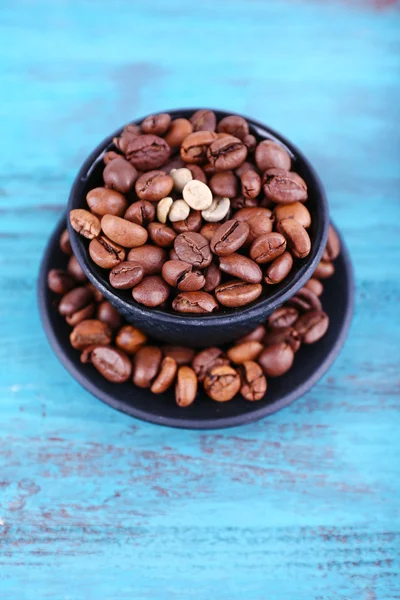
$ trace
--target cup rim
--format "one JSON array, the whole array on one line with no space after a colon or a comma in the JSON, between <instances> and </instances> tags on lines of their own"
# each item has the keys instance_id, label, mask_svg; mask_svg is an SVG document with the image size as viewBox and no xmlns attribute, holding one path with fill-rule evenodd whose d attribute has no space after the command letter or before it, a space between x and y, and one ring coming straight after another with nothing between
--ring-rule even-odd
<instances>
[{"instance_id":1,"label":"cup rim","mask_svg":"<svg viewBox=\"0 0 400 600\"><path fill-rule=\"evenodd\" d=\"M79 208L84 204L83 190L95 166L112 144L114 138L120 135L126 124L102 140L88 156L81 166L75 178L70 191L67 207L67 225L72 249L82 269L89 280L102 294L109 301L125 314L129 314L138 321L150 318L154 320L154 325L168 326L172 327L186 325L192 327L200 327L205 325L220 326L231 324L233 320L239 324L248 320L268 315L294 295L310 279L322 257L327 241L329 225L329 210L325 190L321 180L311 163L295 145L274 129L256 120L234 112L209 108L216 114L218 119L231 115L240 116L246 119L250 126L262 135L279 142L298 160L306 167L317 191L320 213L310 254L305 259L291 280L284 284L279 290L264 298L255 301L249 305L223 312L196 315L167 312L159 308L148 308L140 305L133 300L129 301L118 295L118 291L113 289L106 279L94 273L89 254L78 234L72 227L68 216L70 211L75 207L76 199L80 197ZM169 113L173 118L187 118L200 108L182 108L178 109L157 111ZM129 122L139 125L148 115Z\"/></svg>"}]
</instances>

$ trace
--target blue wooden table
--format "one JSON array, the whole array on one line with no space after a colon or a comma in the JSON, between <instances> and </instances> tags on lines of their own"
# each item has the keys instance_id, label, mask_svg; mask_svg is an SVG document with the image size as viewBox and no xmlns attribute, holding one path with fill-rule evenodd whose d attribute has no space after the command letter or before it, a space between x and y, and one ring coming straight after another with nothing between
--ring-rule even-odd
<instances>
[{"instance_id":1,"label":"blue wooden table","mask_svg":"<svg viewBox=\"0 0 400 600\"><path fill-rule=\"evenodd\" d=\"M108 600L325 600L329 599L388 600L400 598L399 402L400 398L400 12L396 2L229 1L204 0L200 2L129 0L2 0L0 10L0 110L2 135L0 173L0 598L6 600L79 599ZM177 106L211 106L242 112L273 126L301 147L318 169L326 186L333 216L350 248L356 272L356 312L350 335L342 354L325 378L299 402L258 424L216 432L179 431L141 423L108 408L80 388L53 356L40 325L35 296L36 277L46 241L65 205L70 185L83 158L103 137L123 123L144 113Z\"/></svg>"}]
</instances>

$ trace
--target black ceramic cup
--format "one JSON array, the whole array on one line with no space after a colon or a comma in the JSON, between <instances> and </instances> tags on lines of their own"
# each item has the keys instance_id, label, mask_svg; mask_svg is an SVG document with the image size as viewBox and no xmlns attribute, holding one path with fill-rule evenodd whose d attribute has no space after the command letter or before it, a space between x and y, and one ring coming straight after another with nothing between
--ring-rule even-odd
<instances>
[{"instance_id":1,"label":"black ceramic cup","mask_svg":"<svg viewBox=\"0 0 400 600\"><path fill-rule=\"evenodd\" d=\"M109 283L108 272L97 266L91 259L88 252L89 241L75 232L68 221L69 233L73 250L80 265L88 278L104 296L128 321L153 337L171 344L180 344L198 347L224 344L250 332L270 314L296 293L311 277L320 260L326 244L329 224L329 212L324 188L317 174L305 156L290 142L281 135L268 127L247 117L250 131L258 140L267 139L275 140L284 145L292 158L292 167L307 183L309 195L307 206L312 216L312 224L309 231L312 247L310 254L304 260L296 261L290 275L282 282L274 286L268 286L258 300L251 304L237 309L222 309L217 314L203 315L185 315L162 309L146 308L133 300L130 291L115 290ZM68 203L68 212L77 208L87 208L86 195L91 189L103 185L102 172L104 168L103 157L105 152L114 148L113 139L121 133L123 127L108 137L90 154L81 167L72 187ZM188 118L198 109L182 109L162 112L169 112L173 118ZM218 120L233 113L215 110ZM133 122L140 125L144 117Z\"/></svg>"}]
</instances>

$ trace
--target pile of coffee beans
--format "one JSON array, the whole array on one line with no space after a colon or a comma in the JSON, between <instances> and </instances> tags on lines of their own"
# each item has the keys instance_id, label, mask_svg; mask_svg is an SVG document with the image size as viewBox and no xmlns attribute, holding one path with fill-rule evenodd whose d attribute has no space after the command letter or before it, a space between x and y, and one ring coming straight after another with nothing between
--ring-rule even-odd
<instances>
[{"instance_id":1,"label":"pile of coffee beans","mask_svg":"<svg viewBox=\"0 0 400 600\"><path fill-rule=\"evenodd\" d=\"M330 317L323 311L320 299L323 289L322 280L332 275L335 269L334 262L340 251L340 242L332 226L323 258L314 275L298 293L269 316L265 323L260 325L249 334L225 348L213 347L198 351L188 347L169 346L150 339L137 328L125 322L116 310L86 278L71 250L67 230L60 237L60 247L69 259L65 269L52 269L48 274L48 286L59 298L55 305L71 327L70 344L80 353L82 363L91 363L104 378L111 382L120 383L132 380L133 384L141 388L148 388L155 394L162 394L174 385L176 401L179 406L186 407L193 403L200 384L211 399L220 402L229 401L239 393L248 401L262 400L267 390L267 379L283 375L291 368L300 345L316 343L327 331Z\"/></svg>"},{"instance_id":2,"label":"pile of coffee beans","mask_svg":"<svg viewBox=\"0 0 400 600\"><path fill-rule=\"evenodd\" d=\"M288 276L295 262L307 257L311 249L309 230L312 218L305 204L308 197L307 185L300 175L292 170L292 158L286 148L272 139L263 139L251 133L248 122L239 115L227 116L218 121L214 111L198 110L189 118L173 118L167 113L148 116L140 125L129 124L114 141L113 148L104 154L103 186L90 190L86 197L87 207L71 210L70 221L74 229L90 241L88 249L91 259L100 267L109 271L109 282L117 290L130 290L135 301L147 307L159 307L183 313L206 313L248 305Z\"/></svg>"}]
</instances>

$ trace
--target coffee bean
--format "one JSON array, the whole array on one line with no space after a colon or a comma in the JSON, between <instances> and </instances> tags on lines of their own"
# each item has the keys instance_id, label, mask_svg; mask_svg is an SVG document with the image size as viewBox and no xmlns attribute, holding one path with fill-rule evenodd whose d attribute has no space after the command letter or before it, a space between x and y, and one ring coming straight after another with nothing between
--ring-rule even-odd
<instances>
[{"instance_id":1,"label":"coffee bean","mask_svg":"<svg viewBox=\"0 0 400 600\"><path fill-rule=\"evenodd\" d=\"M265 283L270 284L275 284L279 283L284 279L285 279L291 270L293 265L293 259L290 253L286 251L273 261L268 267L265 273L264 279Z\"/></svg>"},{"instance_id":2,"label":"coffee bean","mask_svg":"<svg viewBox=\"0 0 400 600\"><path fill-rule=\"evenodd\" d=\"M212 167L219 171L233 170L240 166L246 158L247 154L247 149L243 142L238 138L230 135L216 140L207 148L207 158Z\"/></svg>"},{"instance_id":3,"label":"coffee bean","mask_svg":"<svg viewBox=\"0 0 400 600\"><path fill-rule=\"evenodd\" d=\"M74 327L81 322L85 320L90 319L95 315L96 310L96 306L93 301L86 306L70 315L66 317L66 322L72 327Z\"/></svg>"},{"instance_id":4,"label":"coffee bean","mask_svg":"<svg viewBox=\"0 0 400 600\"><path fill-rule=\"evenodd\" d=\"M293 352L297 352L301 345L300 337L297 331L292 327L279 327L271 329L266 333L264 337L263 342L265 346L273 346L280 343L284 342L292 348Z\"/></svg>"},{"instance_id":5,"label":"coffee bean","mask_svg":"<svg viewBox=\"0 0 400 600\"><path fill-rule=\"evenodd\" d=\"M249 169L244 172L241 177L241 187L243 196L247 198L252 199L256 198L259 194L261 190L261 178L258 173L254 170Z\"/></svg>"},{"instance_id":6,"label":"coffee bean","mask_svg":"<svg viewBox=\"0 0 400 600\"><path fill-rule=\"evenodd\" d=\"M121 351L108 346L98 346L91 349L89 360L104 378L113 383L121 383L125 382L130 378L132 371L132 366L128 357Z\"/></svg>"},{"instance_id":7,"label":"coffee bean","mask_svg":"<svg viewBox=\"0 0 400 600\"><path fill-rule=\"evenodd\" d=\"M174 244L174 249L180 260L187 262L197 267L203 268L208 266L211 263L212 257L209 244L205 238L201 234L193 232L186 232L188 233L179 234L176 238Z\"/></svg>"},{"instance_id":8,"label":"coffee bean","mask_svg":"<svg viewBox=\"0 0 400 600\"><path fill-rule=\"evenodd\" d=\"M146 134L148 135L141 135L135 138L128 143L126 153L127 158L135 168L141 171L148 171L157 169L163 165L168 160L170 153L170 148L167 142L159 136Z\"/></svg>"},{"instance_id":9,"label":"coffee bean","mask_svg":"<svg viewBox=\"0 0 400 600\"><path fill-rule=\"evenodd\" d=\"M230 199L226 197L215 197L208 209L202 211L201 214L204 219L209 222L220 222L226 217L229 212L230 208Z\"/></svg>"},{"instance_id":10,"label":"coffee bean","mask_svg":"<svg viewBox=\"0 0 400 600\"><path fill-rule=\"evenodd\" d=\"M115 145L122 153L126 154L128 146L131 142L140 136L140 129L137 125L133 124L128 124L124 129L121 135L113 140Z\"/></svg>"},{"instance_id":11,"label":"coffee bean","mask_svg":"<svg viewBox=\"0 0 400 600\"><path fill-rule=\"evenodd\" d=\"M196 291L200 289L204 286L205 280L204 275L199 271L193 270L193 265L189 263L179 260L171 260L166 262L165 262L162 268L162 275L165 281L170 285L184 291Z\"/></svg>"},{"instance_id":12,"label":"coffee bean","mask_svg":"<svg viewBox=\"0 0 400 600\"><path fill-rule=\"evenodd\" d=\"M249 133L249 127L247 121L243 117L235 115L231 115L223 118L218 124L217 128L217 132L229 134L238 138L242 141Z\"/></svg>"},{"instance_id":13,"label":"coffee bean","mask_svg":"<svg viewBox=\"0 0 400 600\"><path fill-rule=\"evenodd\" d=\"M182 168L186 166L183 161L180 157L179 155L174 155L173 157L169 159L166 163L161 166L160 169L164 171L165 173L170 174L170 171L174 169L178 169Z\"/></svg>"},{"instance_id":14,"label":"coffee bean","mask_svg":"<svg viewBox=\"0 0 400 600\"><path fill-rule=\"evenodd\" d=\"M232 171L225 171L217 173L211 177L209 184L211 190L214 195L223 197L232 198L237 195L238 187L238 182L236 177Z\"/></svg>"},{"instance_id":15,"label":"coffee bean","mask_svg":"<svg viewBox=\"0 0 400 600\"><path fill-rule=\"evenodd\" d=\"M172 385L175 379L176 374L177 370L177 363L173 358L166 356L161 363L160 370L150 389L152 393L157 394L161 394L168 390Z\"/></svg>"},{"instance_id":16,"label":"coffee bean","mask_svg":"<svg viewBox=\"0 0 400 600\"><path fill-rule=\"evenodd\" d=\"M140 175L135 184L135 190L137 195L140 199L152 202L160 200L165 197L171 192L173 185L172 177L161 170L153 170Z\"/></svg>"},{"instance_id":17,"label":"coffee bean","mask_svg":"<svg viewBox=\"0 0 400 600\"><path fill-rule=\"evenodd\" d=\"M138 176L137 170L135 168L130 162L120 156L111 161L105 168L103 172L103 176L104 182L107 188L111 188L124 194L131 190Z\"/></svg>"},{"instance_id":18,"label":"coffee bean","mask_svg":"<svg viewBox=\"0 0 400 600\"><path fill-rule=\"evenodd\" d=\"M281 204L289 204L298 201L306 201L308 196L306 183L295 173L278 169L269 169L264 173L263 180L263 190L266 197L274 202Z\"/></svg>"},{"instance_id":19,"label":"coffee bean","mask_svg":"<svg viewBox=\"0 0 400 600\"><path fill-rule=\"evenodd\" d=\"M47 279L48 286L50 290L57 294L64 295L69 291L76 286L76 282L72 276L61 269L51 269L48 274Z\"/></svg>"},{"instance_id":20,"label":"coffee bean","mask_svg":"<svg viewBox=\"0 0 400 600\"><path fill-rule=\"evenodd\" d=\"M311 240L305 228L298 222L294 219L288 218L278 222L277 226L278 232L282 234L286 239L290 249L295 257L300 258L305 258L311 252Z\"/></svg>"},{"instance_id":21,"label":"coffee bean","mask_svg":"<svg viewBox=\"0 0 400 600\"><path fill-rule=\"evenodd\" d=\"M317 278L318 279L325 279L329 278L333 275L335 271L335 267L333 263L334 262L320 261L313 275L313 277Z\"/></svg>"},{"instance_id":22,"label":"coffee bean","mask_svg":"<svg viewBox=\"0 0 400 600\"><path fill-rule=\"evenodd\" d=\"M120 328L122 324L122 318L118 311L114 307L110 302L106 301L102 301L99 305L97 309L97 319L108 325L113 333Z\"/></svg>"},{"instance_id":23,"label":"coffee bean","mask_svg":"<svg viewBox=\"0 0 400 600\"><path fill-rule=\"evenodd\" d=\"M158 202L157 207L157 218L159 222L165 224L168 218L169 213L174 200L170 197L165 197Z\"/></svg>"},{"instance_id":24,"label":"coffee bean","mask_svg":"<svg viewBox=\"0 0 400 600\"><path fill-rule=\"evenodd\" d=\"M202 215L200 211L191 210L187 218L183 220L174 222L172 226L174 230L178 233L193 232L199 232L201 228L202 224Z\"/></svg>"},{"instance_id":25,"label":"coffee bean","mask_svg":"<svg viewBox=\"0 0 400 600\"><path fill-rule=\"evenodd\" d=\"M287 306L282 306L277 309L268 317L267 321L269 328L273 329L278 328L289 327L294 324L297 319L299 315L298 311L295 307Z\"/></svg>"},{"instance_id":26,"label":"coffee bean","mask_svg":"<svg viewBox=\"0 0 400 600\"><path fill-rule=\"evenodd\" d=\"M188 366L181 366L178 370L175 391L176 403L181 407L186 407L190 405L194 402L197 392L197 378L195 372Z\"/></svg>"},{"instance_id":27,"label":"coffee bean","mask_svg":"<svg viewBox=\"0 0 400 600\"><path fill-rule=\"evenodd\" d=\"M259 283L262 279L262 272L259 266L254 261L247 257L236 253L231 254L220 258L219 268L225 273L249 283Z\"/></svg>"},{"instance_id":28,"label":"coffee bean","mask_svg":"<svg viewBox=\"0 0 400 600\"><path fill-rule=\"evenodd\" d=\"M294 202L289 204L280 204L275 207L274 212L276 222L286 218L293 218L301 224L305 228L310 227L311 223L311 217L310 213L303 203L299 202Z\"/></svg>"},{"instance_id":29,"label":"coffee bean","mask_svg":"<svg viewBox=\"0 0 400 600\"><path fill-rule=\"evenodd\" d=\"M204 389L208 396L212 399L219 402L223 402L231 400L239 391L241 386L241 382L239 374L234 369L228 365L219 365L210 369L204 381Z\"/></svg>"},{"instance_id":30,"label":"coffee bean","mask_svg":"<svg viewBox=\"0 0 400 600\"><path fill-rule=\"evenodd\" d=\"M182 292L176 296L172 303L173 310L183 313L210 313L214 311L218 308L218 303L212 295L203 291L197 291L193 292Z\"/></svg>"},{"instance_id":31,"label":"coffee bean","mask_svg":"<svg viewBox=\"0 0 400 600\"><path fill-rule=\"evenodd\" d=\"M177 235L175 231L170 227L164 224L155 222L148 225L148 233L152 241L157 245L163 248L167 248L172 246Z\"/></svg>"},{"instance_id":32,"label":"coffee bean","mask_svg":"<svg viewBox=\"0 0 400 600\"><path fill-rule=\"evenodd\" d=\"M207 178L204 172L201 167L196 164L186 164L185 167L189 169L192 175L192 178L201 181L202 183L207 184Z\"/></svg>"},{"instance_id":33,"label":"coffee bean","mask_svg":"<svg viewBox=\"0 0 400 600\"><path fill-rule=\"evenodd\" d=\"M78 262L75 256L71 256L68 262L67 269L68 273L78 282L83 283L88 280L87 279L87 278L81 267Z\"/></svg>"},{"instance_id":34,"label":"coffee bean","mask_svg":"<svg viewBox=\"0 0 400 600\"><path fill-rule=\"evenodd\" d=\"M250 208L257 207L258 205L257 199L246 198L243 196L237 196L231 200L231 209L234 210L239 210L243 208Z\"/></svg>"},{"instance_id":35,"label":"coffee bean","mask_svg":"<svg viewBox=\"0 0 400 600\"><path fill-rule=\"evenodd\" d=\"M250 256L257 264L265 264L274 260L286 250L286 240L283 235L275 232L271 232L269 233L263 234L257 237L252 244L250 250Z\"/></svg>"},{"instance_id":36,"label":"coffee bean","mask_svg":"<svg viewBox=\"0 0 400 600\"><path fill-rule=\"evenodd\" d=\"M314 310L305 313L297 320L294 326L300 337L302 342L306 344L311 344L321 339L328 329L329 323L329 318L327 314L320 310Z\"/></svg>"},{"instance_id":37,"label":"coffee bean","mask_svg":"<svg viewBox=\"0 0 400 600\"><path fill-rule=\"evenodd\" d=\"M227 351L227 355L230 360L236 364L241 364L246 361L255 360L262 351L263 350L263 346L260 342L256 341L248 341L233 346Z\"/></svg>"},{"instance_id":38,"label":"coffee bean","mask_svg":"<svg viewBox=\"0 0 400 600\"><path fill-rule=\"evenodd\" d=\"M140 247L131 249L128 255L128 261L132 261L138 264L142 267L145 276L161 273L162 266L166 260L167 256L166 251L160 247L146 244Z\"/></svg>"},{"instance_id":39,"label":"coffee bean","mask_svg":"<svg viewBox=\"0 0 400 600\"><path fill-rule=\"evenodd\" d=\"M212 367L224 364L226 365L229 364L229 360L224 356L223 352L220 348L214 347L210 347L199 352L194 358L192 362L192 367L195 372L199 382L203 382L208 372Z\"/></svg>"},{"instance_id":40,"label":"coffee bean","mask_svg":"<svg viewBox=\"0 0 400 600\"><path fill-rule=\"evenodd\" d=\"M263 140L258 145L255 152L255 160L258 167L262 173L271 168L280 168L289 171L291 167L291 158L288 152L282 145L272 141L273 140Z\"/></svg>"},{"instance_id":41,"label":"coffee bean","mask_svg":"<svg viewBox=\"0 0 400 600\"><path fill-rule=\"evenodd\" d=\"M133 382L137 387L144 388L149 388L156 377L159 371L162 358L162 352L158 347L149 345L138 349L134 356L133 363Z\"/></svg>"},{"instance_id":42,"label":"coffee bean","mask_svg":"<svg viewBox=\"0 0 400 600\"><path fill-rule=\"evenodd\" d=\"M112 161L118 158L121 158L121 154L117 153L119 152L112 151L108 151L104 153L103 157L103 161L105 165L107 165Z\"/></svg>"},{"instance_id":43,"label":"coffee bean","mask_svg":"<svg viewBox=\"0 0 400 600\"><path fill-rule=\"evenodd\" d=\"M236 308L244 306L256 300L262 294L262 284L248 283L238 280L232 280L218 286L215 291L215 294L218 302L224 306L231 308Z\"/></svg>"},{"instance_id":44,"label":"coffee bean","mask_svg":"<svg viewBox=\"0 0 400 600\"><path fill-rule=\"evenodd\" d=\"M340 241L338 235L331 224L329 227L327 244L322 258L323 261L332 261L336 259L339 255L340 251Z\"/></svg>"},{"instance_id":45,"label":"coffee bean","mask_svg":"<svg viewBox=\"0 0 400 600\"><path fill-rule=\"evenodd\" d=\"M258 341L258 342L262 341L266 332L265 328L263 325L259 325L251 332L245 336L241 338L236 341L237 344L246 342L251 341Z\"/></svg>"},{"instance_id":46,"label":"coffee bean","mask_svg":"<svg viewBox=\"0 0 400 600\"><path fill-rule=\"evenodd\" d=\"M185 186L182 193L184 199L189 206L195 210L204 210L210 207L213 199L211 191L209 187L198 180L190 180Z\"/></svg>"},{"instance_id":47,"label":"coffee bean","mask_svg":"<svg viewBox=\"0 0 400 600\"><path fill-rule=\"evenodd\" d=\"M218 229L220 225L219 223L213 223L209 222L202 226L199 233L204 237L210 242L213 236Z\"/></svg>"},{"instance_id":48,"label":"coffee bean","mask_svg":"<svg viewBox=\"0 0 400 600\"><path fill-rule=\"evenodd\" d=\"M119 264L112 269L109 276L110 284L117 289L130 289L139 283L144 278L144 269L140 263L132 261L127 261Z\"/></svg>"},{"instance_id":49,"label":"coffee bean","mask_svg":"<svg viewBox=\"0 0 400 600\"><path fill-rule=\"evenodd\" d=\"M129 248L140 246L146 243L148 236L146 229L141 226L114 215L104 215L101 220L101 227L106 236L117 244Z\"/></svg>"},{"instance_id":50,"label":"coffee bean","mask_svg":"<svg viewBox=\"0 0 400 600\"><path fill-rule=\"evenodd\" d=\"M293 363L294 357L294 352L290 345L284 341L270 346L267 346L258 358L258 361L264 373L267 377L277 377L282 375L290 369Z\"/></svg>"},{"instance_id":51,"label":"coffee bean","mask_svg":"<svg viewBox=\"0 0 400 600\"><path fill-rule=\"evenodd\" d=\"M312 278L305 284L304 288L308 289L314 293L315 295L319 297L323 292L323 285L318 279Z\"/></svg>"},{"instance_id":52,"label":"coffee bean","mask_svg":"<svg viewBox=\"0 0 400 600\"><path fill-rule=\"evenodd\" d=\"M106 269L111 269L123 261L124 261L126 253L123 247L109 239L106 236L102 235L97 238L92 240L89 245L89 254L92 260L100 267Z\"/></svg>"},{"instance_id":53,"label":"coffee bean","mask_svg":"<svg viewBox=\"0 0 400 600\"><path fill-rule=\"evenodd\" d=\"M239 221L247 223L249 227L249 234L247 239L247 243L250 244L258 237L263 234L270 233L273 227L274 219L273 213L269 209L260 207L252 207L250 208L242 208L235 213L234 218Z\"/></svg>"},{"instance_id":54,"label":"coffee bean","mask_svg":"<svg viewBox=\"0 0 400 600\"><path fill-rule=\"evenodd\" d=\"M243 363L241 371L242 373L242 384L240 392L245 399L251 401L257 401L263 398L267 390L267 381L260 366L255 361L247 361Z\"/></svg>"},{"instance_id":55,"label":"coffee bean","mask_svg":"<svg viewBox=\"0 0 400 600\"><path fill-rule=\"evenodd\" d=\"M63 316L72 316L73 314L87 306L93 302L93 293L88 289L84 287L79 287L73 289L65 294L61 300L58 307L59 313Z\"/></svg>"},{"instance_id":56,"label":"coffee bean","mask_svg":"<svg viewBox=\"0 0 400 600\"><path fill-rule=\"evenodd\" d=\"M116 337L116 343L119 348L129 354L135 354L147 341L147 336L138 329L130 325L124 325L119 331Z\"/></svg>"},{"instance_id":57,"label":"coffee bean","mask_svg":"<svg viewBox=\"0 0 400 600\"><path fill-rule=\"evenodd\" d=\"M143 278L141 282L132 289L132 295L135 301L147 307L157 307L164 303L168 298L170 293L170 289L166 282L158 275L151 275Z\"/></svg>"},{"instance_id":58,"label":"coffee bean","mask_svg":"<svg viewBox=\"0 0 400 600\"><path fill-rule=\"evenodd\" d=\"M186 138L192 133L193 127L190 121L183 118L179 118L172 121L167 133L164 138L167 143L170 147L179 147Z\"/></svg>"},{"instance_id":59,"label":"coffee bean","mask_svg":"<svg viewBox=\"0 0 400 600\"><path fill-rule=\"evenodd\" d=\"M173 186L175 191L181 193L186 184L193 179L192 172L187 168L181 168L177 169L173 169L170 171L170 175L173 181Z\"/></svg>"},{"instance_id":60,"label":"coffee bean","mask_svg":"<svg viewBox=\"0 0 400 600\"><path fill-rule=\"evenodd\" d=\"M154 204L148 201L144 200L139 201L135 202L129 207L125 213L124 218L129 221L145 227L150 223L154 221L155 217L156 210Z\"/></svg>"},{"instance_id":61,"label":"coffee bean","mask_svg":"<svg viewBox=\"0 0 400 600\"><path fill-rule=\"evenodd\" d=\"M83 236L88 239L92 239L98 236L101 230L100 223L99 219L93 214L86 210L82 209L75 209L70 211L70 222L72 226L75 231Z\"/></svg>"},{"instance_id":62,"label":"coffee bean","mask_svg":"<svg viewBox=\"0 0 400 600\"><path fill-rule=\"evenodd\" d=\"M235 252L246 242L250 230L249 225L245 222L241 222L235 218L227 221L218 227L211 240L210 246L212 251L219 256L226 256Z\"/></svg>"},{"instance_id":63,"label":"coffee bean","mask_svg":"<svg viewBox=\"0 0 400 600\"><path fill-rule=\"evenodd\" d=\"M169 220L173 223L183 221L188 218L190 211L190 207L184 200L180 199L174 202L171 206L168 216Z\"/></svg>"},{"instance_id":64,"label":"coffee bean","mask_svg":"<svg viewBox=\"0 0 400 600\"><path fill-rule=\"evenodd\" d=\"M62 252L67 255L69 256L72 254L72 250L70 242L68 230L66 228L62 233L60 237L59 245Z\"/></svg>"},{"instance_id":65,"label":"coffee bean","mask_svg":"<svg viewBox=\"0 0 400 600\"><path fill-rule=\"evenodd\" d=\"M96 319L91 319L89 320L85 320L76 325L70 335L70 342L74 349L82 350L91 345L104 346L111 344L112 335L110 327L105 323Z\"/></svg>"},{"instance_id":66,"label":"coffee bean","mask_svg":"<svg viewBox=\"0 0 400 600\"><path fill-rule=\"evenodd\" d=\"M91 291L93 295L93 298L96 303L99 303L103 301L104 300L104 296L102 294L92 283L89 282L85 284L85 287Z\"/></svg>"},{"instance_id":67,"label":"coffee bean","mask_svg":"<svg viewBox=\"0 0 400 600\"><path fill-rule=\"evenodd\" d=\"M158 114L150 115L144 119L141 125L141 129L144 134L151 134L161 136L166 133L170 125L171 121L171 116L166 113L160 113Z\"/></svg>"},{"instance_id":68,"label":"coffee bean","mask_svg":"<svg viewBox=\"0 0 400 600\"><path fill-rule=\"evenodd\" d=\"M251 134L247 134L243 139L243 141L246 146L248 150L248 152L253 152L255 149L257 145L257 140L255 136Z\"/></svg>"},{"instance_id":69,"label":"coffee bean","mask_svg":"<svg viewBox=\"0 0 400 600\"><path fill-rule=\"evenodd\" d=\"M211 292L220 284L222 275L221 272L215 263L211 262L209 266L205 269L204 273L205 277L205 281L203 289L206 292Z\"/></svg>"},{"instance_id":70,"label":"coffee bean","mask_svg":"<svg viewBox=\"0 0 400 600\"><path fill-rule=\"evenodd\" d=\"M118 216L123 216L127 208L127 202L124 196L118 191L117 191L103 187L97 187L88 192L86 199L88 205L91 211L98 216L101 217L106 214L110 214Z\"/></svg>"},{"instance_id":71,"label":"coffee bean","mask_svg":"<svg viewBox=\"0 0 400 600\"><path fill-rule=\"evenodd\" d=\"M302 288L291 298L288 300L288 304L296 308L300 311L304 312L312 310L322 310L322 306L320 301L318 297L310 290L306 288Z\"/></svg>"},{"instance_id":72,"label":"coffee bean","mask_svg":"<svg viewBox=\"0 0 400 600\"><path fill-rule=\"evenodd\" d=\"M187 136L182 143L180 151L180 156L185 163L190 163L186 166L190 169L190 164L203 164L207 162L207 148L217 139L217 135L213 132L209 131L198 131Z\"/></svg>"},{"instance_id":73,"label":"coffee bean","mask_svg":"<svg viewBox=\"0 0 400 600\"><path fill-rule=\"evenodd\" d=\"M194 132L201 131L210 131L214 132L216 128L217 119L215 114L213 111L205 109L200 109L193 114L190 118L190 122L192 123L193 129Z\"/></svg>"}]
</instances>

